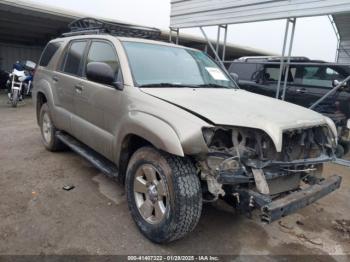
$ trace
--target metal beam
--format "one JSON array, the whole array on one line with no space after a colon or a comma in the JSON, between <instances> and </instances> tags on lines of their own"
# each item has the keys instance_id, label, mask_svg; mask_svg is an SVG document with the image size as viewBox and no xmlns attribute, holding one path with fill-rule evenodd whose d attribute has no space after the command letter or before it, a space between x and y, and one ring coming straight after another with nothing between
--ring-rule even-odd
<instances>
[{"instance_id":1,"label":"metal beam","mask_svg":"<svg viewBox=\"0 0 350 262\"><path fill-rule=\"evenodd\" d=\"M296 18L295 18L291 20L292 26L292 30L290 42L289 46L289 50L288 54L287 63L285 71L285 76L283 90L282 96L282 100L285 100L285 96L287 87L288 78L290 66L291 57L294 41L295 32L296 24Z\"/></svg>"},{"instance_id":2,"label":"metal beam","mask_svg":"<svg viewBox=\"0 0 350 262\"><path fill-rule=\"evenodd\" d=\"M313 110L314 109L321 103L325 100L330 96L335 93L341 88L345 86L343 85L346 84L349 80L350 82L350 76L349 76L334 88L332 89L326 94L312 105L312 106L309 108Z\"/></svg>"},{"instance_id":3,"label":"metal beam","mask_svg":"<svg viewBox=\"0 0 350 262\"><path fill-rule=\"evenodd\" d=\"M282 78L283 71L284 65L285 52L288 38L289 28L289 19L287 19L286 22L285 33L283 45L282 52L280 67L280 72L277 87L276 98L279 99L280 90Z\"/></svg>"},{"instance_id":4,"label":"metal beam","mask_svg":"<svg viewBox=\"0 0 350 262\"><path fill-rule=\"evenodd\" d=\"M216 53L219 54L220 42L221 28L221 27L222 26L218 25L217 37L216 48Z\"/></svg>"},{"instance_id":5,"label":"metal beam","mask_svg":"<svg viewBox=\"0 0 350 262\"><path fill-rule=\"evenodd\" d=\"M199 27L209 46L214 54L214 55L216 59L225 70L226 71L227 71L225 67L223 62L221 60L218 54L212 44L207 35L202 27Z\"/></svg>"},{"instance_id":6,"label":"metal beam","mask_svg":"<svg viewBox=\"0 0 350 262\"><path fill-rule=\"evenodd\" d=\"M222 69L227 75L230 79L232 81L238 86L238 83L233 79L228 71L225 66L223 62L220 58L218 54L214 48L207 35L202 27L199 27L209 46L214 54L218 62L221 66Z\"/></svg>"},{"instance_id":7,"label":"metal beam","mask_svg":"<svg viewBox=\"0 0 350 262\"><path fill-rule=\"evenodd\" d=\"M224 27L225 31L224 36L223 51L222 56L222 61L225 61L226 57L225 58L226 54L226 50L227 40L228 29L228 25L225 25Z\"/></svg>"}]
</instances>

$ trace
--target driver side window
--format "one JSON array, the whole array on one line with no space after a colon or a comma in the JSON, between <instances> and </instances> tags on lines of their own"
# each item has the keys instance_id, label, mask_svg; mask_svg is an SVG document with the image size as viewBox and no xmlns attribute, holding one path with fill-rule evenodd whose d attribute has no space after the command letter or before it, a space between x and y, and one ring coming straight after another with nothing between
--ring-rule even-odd
<instances>
[{"instance_id":1,"label":"driver side window","mask_svg":"<svg viewBox=\"0 0 350 262\"><path fill-rule=\"evenodd\" d=\"M121 73L120 66L115 47L108 43L103 41L93 41L91 44L90 49L87 56L86 67L89 63L94 62L100 62L108 64L113 70L115 73L115 79L116 81L120 80L121 76Z\"/></svg>"}]
</instances>

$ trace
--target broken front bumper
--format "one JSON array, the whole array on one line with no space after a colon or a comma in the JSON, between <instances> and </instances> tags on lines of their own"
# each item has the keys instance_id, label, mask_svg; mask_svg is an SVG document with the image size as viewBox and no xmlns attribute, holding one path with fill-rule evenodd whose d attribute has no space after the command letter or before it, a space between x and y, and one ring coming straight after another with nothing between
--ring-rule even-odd
<instances>
[{"instance_id":1,"label":"broken front bumper","mask_svg":"<svg viewBox=\"0 0 350 262\"><path fill-rule=\"evenodd\" d=\"M320 182L305 189L290 194L283 198L278 199L274 201L266 201L266 196L264 201L260 201L262 214L262 220L269 223L288 215L293 213L298 210L311 204L323 197L338 189L340 186L342 179L340 176L334 175L327 179Z\"/></svg>"}]
</instances>

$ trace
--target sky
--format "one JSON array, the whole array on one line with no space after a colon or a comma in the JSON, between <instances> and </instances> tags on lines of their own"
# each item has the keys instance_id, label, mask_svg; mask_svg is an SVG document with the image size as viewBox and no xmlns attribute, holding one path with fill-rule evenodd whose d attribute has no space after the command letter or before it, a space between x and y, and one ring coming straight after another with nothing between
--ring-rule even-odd
<instances>
[{"instance_id":1,"label":"sky","mask_svg":"<svg viewBox=\"0 0 350 262\"><path fill-rule=\"evenodd\" d=\"M170 20L170 0L91 0L87 1L79 0L29 0L32 2L58 7L81 13L85 13L91 16L95 15L101 17L110 18L127 22L166 29L169 28ZM328 17L313 17L311 18L300 18L297 22L295 38L292 55L299 56L306 56L315 59L320 59L328 61L334 61L336 52L337 42L335 34ZM228 41L234 44L256 48L268 51L273 53L280 54L282 50L283 41L285 26L285 20L270 21L254 23L231 25L229 26ZM184 29L179 32L189 33L202 36L199 29ZM216 28L208 27L206 30L209 36L214 39L216 38Z\"/></svg>"}]
</instances>

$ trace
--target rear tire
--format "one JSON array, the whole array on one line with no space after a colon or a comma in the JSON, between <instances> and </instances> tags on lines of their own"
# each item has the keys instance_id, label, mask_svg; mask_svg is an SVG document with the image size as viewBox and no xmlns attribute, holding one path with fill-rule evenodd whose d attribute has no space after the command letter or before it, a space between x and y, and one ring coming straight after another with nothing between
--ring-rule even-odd
<instances>
[{"instance_id":1,"label":"rear tire","mask_svg":"<svg viewBox=\"0 0 350 262\"><path fill-rule=\"evenodd\" d=\"M343 146L344 150L344 155L347 155L349 153L350 149L350 142L342 142L341 145Z\"/></svg>"},{"instance_id":2,"label":"rear tire","mask_svg":"<svg viewBox=\"0 0 350 262\"><path fill-rule=\"evenodd\" d=\"M142 234L155 243L167 243L182 238L196 227L201 215L202 207L202 195L200 183L195 167L189 159L175 156L162 152L150 147L143 147L134 153L128 165L126 177L126 190L128 203L131 214L134 220Z\"/></svg>"},{"instance_id":3,"label":"rear tire","mask_svg":"<svg viewBox=\"0 0 350 262\"><path fill-rule=\"evenodd\" d=\"M344 147L340 144L339 143L336 149L335 154L337 158L341 158L344 157L345 153L345 151Z\"/></svg>"},{"instance_id":4,"label":"rear tire","mask_svg":"<svg viewBox=\"0 0 350 262\"><path fill-rule=\"evenodd\" d=\"M18 103L19 97L19 90L15 89L14 91L13 89L12 98L12 102L11 100L12 107L16 108Z\"/></svg>"},{"instance_id":5,"label":"rear tire","mask_svg":"<svg viewBox=\"0 0 350 262\"><path fill-rule=\"evenodd\" d=\"M54 152L63 150L66 146L57 138L56 134L57 130L53 123L49 108L47 104L43 104L40 111L39 123L41 131L43 144L47 150Z\"/></svg>"}]
</instances>

